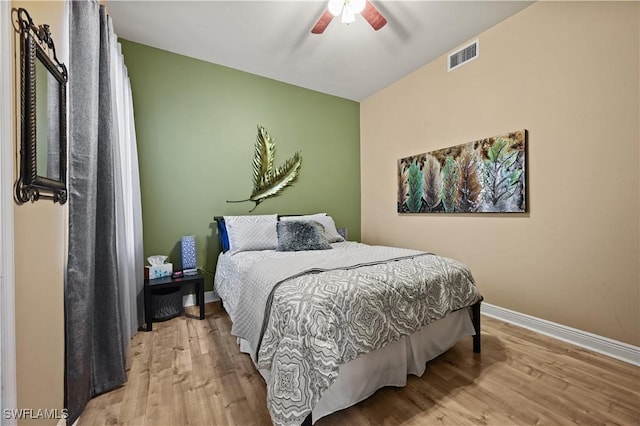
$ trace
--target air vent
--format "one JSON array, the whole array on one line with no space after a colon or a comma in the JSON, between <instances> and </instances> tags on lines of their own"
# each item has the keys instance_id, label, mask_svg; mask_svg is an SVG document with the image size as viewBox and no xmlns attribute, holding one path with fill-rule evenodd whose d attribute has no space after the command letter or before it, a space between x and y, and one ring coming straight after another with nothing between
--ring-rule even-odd
<instances>
[{"instance_id":1,"label":"air vent","mask_svg":"<svg viewBox=\"0 0 640 426\"><path fill-rule=\"evenodd\" d=\"M449 55L448 60L448 72L464 64L477 58L479 54L479 40L475 40L462 48L453 53Z\"/></svg>"}]
</instances>

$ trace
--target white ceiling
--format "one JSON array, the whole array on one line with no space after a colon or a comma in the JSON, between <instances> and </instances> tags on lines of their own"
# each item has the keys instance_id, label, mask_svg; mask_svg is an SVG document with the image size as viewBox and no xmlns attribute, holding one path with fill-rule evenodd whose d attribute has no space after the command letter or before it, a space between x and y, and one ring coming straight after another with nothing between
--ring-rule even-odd
<instances>
[{"instance_id":1,"label":"white ceiling","mask_svg":"<svg viewBox=\"0 0 640 426\"><path fill-rule=\"evenodd\" d=\"M321 92L357 101L361 101L416 69L455 48L529 5L529 1L372 1L389 22L376 33L359 14L353 24L345 25L336 17L322 35L310 34L311 29L326 7L326 1L144 1L110 0L107 4L108 12L113 18L115 31L122 38Z\"/></svg>"}]
</instances>

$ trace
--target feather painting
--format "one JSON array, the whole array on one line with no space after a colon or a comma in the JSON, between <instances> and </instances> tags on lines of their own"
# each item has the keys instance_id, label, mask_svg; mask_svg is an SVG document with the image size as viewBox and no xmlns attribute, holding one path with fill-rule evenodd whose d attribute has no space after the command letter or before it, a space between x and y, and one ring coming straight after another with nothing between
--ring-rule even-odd
<instances>
[{"instance_id":1,"label":"feather painting","mask_svg":"<svg viewBox=\"0 0 640 426\"><path fill-rule=\"evenodd\" d=\"M426 155L425 162L423 169L424 181L423 193L427 212L435 211L441 202L441 197L442 177L440 164L436 158L430 155Z\"/></svg>"},{"instance_id":2,"label":"feather painting","mask_svg":"<svg viewBox=\"0 0 640 426\"><path fill-rule=\"evenodd\" d=\"M527 187L526 166L527 130L519 130L498 136L486 138L463 144L402 158L397 162L398 196L397 209L398 213L416 212L427 213L523 212L527 212ZM419 185L417 180L420 175L422 178ZM418 187L422 195L418 198Z\"/></svg>"},{"instance_id":3,"label":"feather painting","mask_svg":"<svg viewBox=\"0 0 640 426\"><path fill-rule=\"evenodd\" d=\"M417 161L413 161L409 167L408 180L409 193L408 196L407 205L409 212L419 212L421 208L422 202L422 183L423 179L422 174L416 162Z\"/></svg>"},{"instance_id":4,"label":"feather painting","mask_svg":"<svg viewBox=\"0 0 640 426\"><path fill-rule=\"evenodd\" d=\"M487 151L487 158L485 161L485 191L486 195L485 200L489 205L497 210L500 210L500 203L504 203L515 195L518 189L518 185L522 172L516 165L518 158L518 152L509 149L509 143L503 138L497 138Z\"/></svg>"},{"instance_id":5,"label":"feather painting","mask_svg":"<svg viewBox=\"0 0 640 426\"><path fill-rule=\"evenodd\" d=\"M454 212L458 193L458 179L459 171L457 163L453 159L452 157L446 157L445 164L442 171L443 175L442 192L442 201L445 212L450 213Z\"/></svg>"},{"instance_id":6,"label":"feather painting","mask_svg":"<svg viewBox=\"0 0 640 426\"><path fill-rule=\"evenodd\" d=\"M399 163L398 168L398 201L397 208L399 213L405 208L405 204L407 200L408 192L408 180L407 171L403 169L402 164Z\"/></svg>"},{"instance_id":7,"label":"feather painting","mask_svg":"<svg viewBox=\"0 0 640 426\"><path fill-rule=\"evenodd\" d=\"M468 149L464 149L458 159L458 166L459 170L458 181L458 193L456 210L462 212L475 212L478 207L478 203L481 196L482 186L478 173L478 160L475 151Z\"/></svg>"}]
</instances>

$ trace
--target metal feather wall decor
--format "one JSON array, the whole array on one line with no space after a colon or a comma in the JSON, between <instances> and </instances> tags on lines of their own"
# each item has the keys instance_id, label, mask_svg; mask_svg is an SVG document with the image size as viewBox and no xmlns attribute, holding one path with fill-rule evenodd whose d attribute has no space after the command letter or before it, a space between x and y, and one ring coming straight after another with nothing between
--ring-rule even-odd
<instances>
[{"instance_id":1,"label":"metal feather wall decor","mask_svg":"<svg viewBox=\"0 0 640 426\"><path fill-rule=\"evenodd\" d=\"M282 165L278 167L274 167L275 148L275 141L268 133L264 127L258 125L258 131L253 162L253 191L250 197L244 200L230 201L226 201L229 203L252 201L256 205L249 212L253 212L261 202L270 197L278 195L298 178L301 166L302 159L298 151Z\"/></svg>"}]
</instances>

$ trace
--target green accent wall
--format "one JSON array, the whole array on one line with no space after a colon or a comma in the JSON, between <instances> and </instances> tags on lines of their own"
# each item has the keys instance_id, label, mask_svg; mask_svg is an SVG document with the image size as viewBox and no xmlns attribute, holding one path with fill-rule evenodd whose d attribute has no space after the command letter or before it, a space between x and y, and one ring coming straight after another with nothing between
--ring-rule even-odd
<instances>
[{"instance_id":1,"label":"green accent wall","mask_svg":"<svg viewBox=\"0 0 640 426\"><path fill-rule=\"evenodd\" d=\"M252 163L258 124L262 124L276 141L275 165L280 165L296 151L301 151L302 165L299 179L280 195L263 201L252 214L302 214L326 212L333 216L338 227L348 227L349 239L360 240L360 103L328 95L121 39L123 52L132 87L141 183L145 258L154 254L167 254L176 267L180 266L179 242L182 235L196 235L198 265L213 273L219 251L214 216L247 214L255 204L251 202L230 204L225 201L247 199L252 191ZM207 289L211 289L213 279L207 279Z\"/></svg>"}]
</instances>

